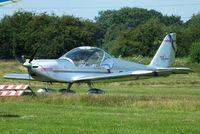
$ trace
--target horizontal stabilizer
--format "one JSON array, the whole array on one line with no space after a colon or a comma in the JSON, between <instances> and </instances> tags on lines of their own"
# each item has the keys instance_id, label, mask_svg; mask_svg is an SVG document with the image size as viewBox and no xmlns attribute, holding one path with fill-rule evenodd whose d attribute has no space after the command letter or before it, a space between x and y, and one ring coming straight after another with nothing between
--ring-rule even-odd
<instances>
[{"instance_id":1,"label":"horizontal stabilizer","mask_svg":"<svg viewBox=\"0 0 200 134\"><path fill-rule=\"evenodd\" d=\"M194 72L192 69L183 67L173 67L169 68L157 68L158 71L168 71L172 73L173 74L186 74Z\"/></svg>"},{"instance_id":2,"label":"horizontal stabilizer","mask_svg":"<svg viewBox=\"0 0 200 134\"><path fill-rule=\"evenodd\" d=\"M28 74L8 74L3 76L5 77L3 78L10 79L16 79L29 80L35 80Z\"/></svg>"}]
</instances>

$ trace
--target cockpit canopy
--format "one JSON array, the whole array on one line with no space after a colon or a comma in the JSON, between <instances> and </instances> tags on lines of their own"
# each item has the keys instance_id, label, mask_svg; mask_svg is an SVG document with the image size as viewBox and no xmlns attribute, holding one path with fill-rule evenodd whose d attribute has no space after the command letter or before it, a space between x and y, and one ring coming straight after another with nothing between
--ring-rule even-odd
<instances>
[{"instance_id":1,"label":"cockpit canopy","mask_svg":"<svg viewBox=\"0 0 200 134\"><path fill-rule=\"evenodd\" d=\"M75 48L65 54L58 59L66 59L72 63L76 66L81 67L103 67L107 69L111 69L113 65L113 61L111 56L101 49L94 47L86 46L88 47L81 47Z\"/></svg>"}]
</instances>

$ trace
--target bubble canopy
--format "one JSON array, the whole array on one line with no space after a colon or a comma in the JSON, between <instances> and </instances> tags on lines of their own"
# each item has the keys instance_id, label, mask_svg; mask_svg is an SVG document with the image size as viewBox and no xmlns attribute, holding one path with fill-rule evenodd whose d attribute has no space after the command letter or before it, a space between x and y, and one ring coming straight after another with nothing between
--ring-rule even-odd
<instances>
[{"instance_id":1,"label":"bubble canopy","mask_svg":"<svg viewBox=\"0 0 200 134\"><path fill-rule=\"evenodd\" d=\"M113 63L112 58L111 56L101 49L99 48L87 46L88 47L81 47L75 48L65 54L58 59L66 59L72 63L76 66L83 67L96 67L100 66L104 67L106 63L106 66L108 66L104 68L111 68Z\"/></svg>"}]
</instances>

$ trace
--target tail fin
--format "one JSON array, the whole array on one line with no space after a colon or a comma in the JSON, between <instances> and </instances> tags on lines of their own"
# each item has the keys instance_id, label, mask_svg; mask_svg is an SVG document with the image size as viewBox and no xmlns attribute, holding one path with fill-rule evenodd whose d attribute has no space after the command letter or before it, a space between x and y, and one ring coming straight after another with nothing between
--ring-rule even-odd
<instances>
[{"instance_id":1,"label":"tail fin","mask_svg":"<svg viewBox=\"0 0 200 134\"><path fill-rule=\"evenodd\" d=\"M163 67L167 67L173 64L175 59L176 45L176 35L175 33L171 33L167 35L166 35L162 43L157 51L150 64L150 66Z\"/></svg>"}]
</instances>

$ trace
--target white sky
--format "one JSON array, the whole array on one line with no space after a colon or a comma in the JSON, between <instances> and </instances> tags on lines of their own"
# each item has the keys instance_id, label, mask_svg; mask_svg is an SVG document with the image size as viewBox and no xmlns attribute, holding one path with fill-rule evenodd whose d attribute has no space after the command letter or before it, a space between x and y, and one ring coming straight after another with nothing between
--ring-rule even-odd
<instances>
[{"instance_id":1,"label":"white sky","mask_svg":"<svg viewBox=\"0 0 200 134\"><path fill-rule=\"evenodd\" d=\"M3 6L4 7L0 7L0 19L1 19L6 15L11 15L16 11L20 9L26 11L33 11L37 13L41 13L45 12L50 13L54 13L59 16L64 15L72 15L76 17L80 17L84 19L88 19L93 20L95 16L97 16L99 11L103 10L114 9L119 9L123 7L136 7L150 9L155 9L155 10L160 12L165 15L176 15L181 16L182 20L186 21L191 18L193 14L195 14L200 13L200 0L189 0L191 1L185 0L139 0L141 1L135 0L56 0L58 1L50 0L22 0L20 2Z\"/></svg>"}]
</instances>

